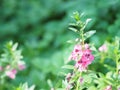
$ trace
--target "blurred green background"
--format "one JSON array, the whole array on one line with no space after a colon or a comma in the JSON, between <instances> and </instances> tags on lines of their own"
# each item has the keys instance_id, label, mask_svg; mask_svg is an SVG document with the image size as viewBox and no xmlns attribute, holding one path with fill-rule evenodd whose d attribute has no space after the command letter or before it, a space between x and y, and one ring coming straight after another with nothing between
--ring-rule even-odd
<instances>
[{"instance_id":1,"label":"blurred green background","mask_svg":"<svg viewBox=\"0 0 120 90\"><path fill-rule=\"evenodd\" d=\"M69 22L72 22L71 16L74 11L77 11L81 13L84 13L84 16L88 18L92 18L92 20L88 25L86 29L87 30L92 29L97 30L97 33L88 40L90 42L94 43L97 47L101 45L104 41L104 40L111 41L115 36L119 36L120 38L120 0L0 0L0 48L3 48L4 43L10 40L13 40L14 42L18 42L21 49L22 49L23 53L22 53L27 66L26 70L19 72L16 79L11 81L14 85L18 85L23 82L28 82L31 86L31 84L35 84L36 85L36 89L38 90L38 88L42 90L49 90L49 85L48 87L47 80L50 79L53 83L54 86L59 79L58 75L61 70L61 66L64 64L64 60L66 60L69 54L70 53L68 48L70 45L66 43L67 40L76 38L75 37L75 33L72 33L74 32L68 30L68 26ZM0 52L2 52L1 49Z\"/></svg>"}]
</instances>

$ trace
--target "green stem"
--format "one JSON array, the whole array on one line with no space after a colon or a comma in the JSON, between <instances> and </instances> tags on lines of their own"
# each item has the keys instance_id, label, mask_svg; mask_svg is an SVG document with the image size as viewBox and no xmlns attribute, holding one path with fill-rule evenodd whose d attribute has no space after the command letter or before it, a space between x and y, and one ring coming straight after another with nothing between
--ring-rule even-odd
<instances>
[{"instance_id":1,"label":"green stem","mask_svg":"<svg viewBox=\"0 0 120 90\"><path fill-rule=\"evenodd\" d=\"M117 56L116 59L116 71L117 75L119 72L118 67L119 65L118 60L119 60Z\"/></svg>"},{"instance_id":2,"label":"green stem","mask_svg":"<svg viewBox=\"0 0 120 90\"><path fill-rule=\"evenodd\" d=\"M115 50L115 54L116 66L116 72L117 76L119 72L119 53L118 55L119 51L117 50Z\"/></svg>"},{"instance_id":3,"label":"green stem","mask_svg":"<svg viewBox=\"0 0 120 90\"><path fill-rule=\"evenodd\" d=\"M101 58L100 63L103 64L104 62L104 54L106 53L99 53L101 54Z\"/></svg>"},{"instance_id":4,"label":"green stem","mask_svg":"<svg viewBox=\"0 0 120 90\"><path fill-rule=\"evenodd\" d=\"M82 40L82 45L84 45L84 32L85 31L81 30L81 34Z\"/></svg>"},{"instance_id":5,"label":"green stem","mask_svg":"<svg viewBox=\"0 0 120 90\"><path fill-rule=\"evenodd\" d=\"M81 72L76 76L77 78L77 84L76 82L77 86L76 84L76 90L80 90L82 89L79 89L80 83L79 77L80 78L82 73Z\"/></svg>"}]
</instances>

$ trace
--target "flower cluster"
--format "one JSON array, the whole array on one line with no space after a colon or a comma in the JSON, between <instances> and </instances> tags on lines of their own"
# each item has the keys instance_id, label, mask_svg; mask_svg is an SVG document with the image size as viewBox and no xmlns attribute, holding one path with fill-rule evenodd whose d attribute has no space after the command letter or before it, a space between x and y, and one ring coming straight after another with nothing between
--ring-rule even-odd
<instances>
[{"instance_id":1,"label":"flower cluster","mask_svg":"<svg viewBox=\"0 0 120 90\"><path fill-rule=\"evenodd\" d=\"M85 28L87 24L90 19L88 19L84 22L82 21L80 16L78 12L73 13L73 17L76 22L72 23L70 23L70 27L69 29L75 32L79 35L75 41L71 40L68 41L71 43L75 43L75 44L74 48L69 57L69 59L70 63L68 63L62 68L70 69L70 73L66 74L67 73L62 73L66 76L64 81L62 82L63 84L63 88L65 88L61 90L64 90L102 90L120 90L120 69L120 38L116 37L113 43L110 43L107 41L97 49L96 48L92 43L90 47L90 42L89 44L85 43L86 39L90 37L96 32L95 30L85 31ZM96 60L92 67L88 70L88 66L92 63L95 57L93 56L96 56ZM70 61L73 60L75 64ZM94 50L94 55L92 54L93 52ZM72 65L71 64L71 63L74 64Z\"/></svg>"},{"instance_id":2,"label":"flower cluster","mask_svg":"<svg viewBox=\"0 0 120 90\"><path fill-rule=\"evenodd\" d=\"M106 44L103 44L103 45L99 47L99 51L102 52L107 52L107 48Z\"/></svg>"},{"instance_id":3,"label":"flower cluster","mask_svg":"<svg viewBox=\"0 0 120 90\"><path fill-rule=\"evenodd\" d=\"M26 67L24 62L22 61L20 62L22 62L19 66L18 64L16 68L11 66L12 65L8 65L4 67L2 66L0 66L0 72L4 75L12 79L15 79L16 75L19 70L24 70ZM2 75L1 74L1 76L2 76Z\"/></svg>"},{"instance_id":4,"label":"flower cluster","mask_svg":"<svg viewBox=\"0 0 120 90\"><path fill-rule=\"evenodd\" d=\"M75 45L74 49L71 54L69 58L71 60L75 60L76 62L75 66L80 72L85 71L86 71L87 68L89 64L92 64L90 63L94 60L94 56L92 55L92 51L90 49L88 44L82 45L78 44L76 45Z\"/></svg>"},{"instance_id":5,"label":"flower cluster","mask_svg":"<svg viewBox=\"0 0 120 90\"><path fill-rule=\"evenodd\" d=\"M21 52L22 51L18 50L17 49L18 44L17 43L13 44L14 43L10 42L6 44L6 47L4 53L0 56L2 56L0 59L0 79L2 79L6 77L6 76L12 79L15 79L16 75L18 71L23 70L26 68L25 63L23 60L20 60L23 58L21 54Z\"/></svg>"},{"instance_id":6,"label":"flower cluster","mask_svg":"<svg viewBox=\"0 0 120 90\"><path fill-rule=\"evenodd\" d=\"M25 62L24 61L20 61L18 64L17 66L16 64L16 68L11 66L12 65L8 65L4 67L0 66L0 72L4 73L5 75L12 79L15 79L16 75L19 69L20 70L24 70L26 66L25 67ZM20 62L21 62L21 63L20 64Z\"/></svg>"},{"instance_id":7,"label":"flower cluster","mask_svg":"<svg viewBox=\"0 0 120 90\"><path fill-rule=\"evenodd\" d=\"M112 90L112 86L110 85L109 85L104 89L107 90Z\"/></svg>"}]
</instances>

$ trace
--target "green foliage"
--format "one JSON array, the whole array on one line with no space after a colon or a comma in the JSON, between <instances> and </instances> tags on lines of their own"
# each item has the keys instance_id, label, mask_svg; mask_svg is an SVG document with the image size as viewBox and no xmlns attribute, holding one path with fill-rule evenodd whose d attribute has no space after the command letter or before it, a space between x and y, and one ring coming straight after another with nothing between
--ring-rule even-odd
<instances>
[{"instance_id":1,"label":"green foliage","mask_svg":"<svg viewBox=\"0 0 120 90\"><path fill-rule=\"evenodd\" d=\"M5 45L4 52L1 56L0 61L2 65L3 63L3 66L10 65L13 67L15 67L17 62L21 60L23 57L21 54L21 50L17 50L18 44L18 43L13 44L13 42L11 41L9 42ZM12 62L12 63L11 64L11 62Z\"/></svg>"},{"instance_id":2,"label":"green foliage","mask_svg":"<svg viewBox=\"0 0 120 90\"><path fill-rule=\"evenodd\" d=\"M114 41L110 43L111 42L108 42L104 43L100 48L99 46L98 50L93 46L92 45L92 49L90 47L86 49L84 45L85 45L86 41L85 43L86 36L88 37L92 36L95 32L96 31L91 31L85 32L86 24L80 20L80 16L79 13L75 12L74 15L74 19L77 21L71 25L76 26L76 27L70 28L71 29L78 34L79 34L79 37L77 39L77 44L75 43L76 44L71 54L69 62L72 60L76 63L74 64L67 63L63 68L67 69L71 69L73 70L68 72L70 73L66 74L64 72L62 73L66 76L62 84L64 84L63 85L62 89L73 90L92 90L90 89L97 90L108 90L108 89L112 90L116 90L119 88L120 78L119 80L120 73L119 69L120 59L120 39L119 37L115 37ZM93 50L95 51L94 53L96 64L95 62L92 66L91 64L91 69L90 71L87 64L86 64L91 58L84 56L88 58L86 59L83 57L84 53L83 54L84 50ZM99 65L97 64L101 64L99 66L95 66L94 64ZM107 61L108 59L110 63L105 62ZM98 71L98 69L101 69L101 71ZM75 24L79 22L81 23L77 24ZM85 65L87 65L86 69L85 66ZM85 71L83 70L84 68L85 70ZM75 28L77 27L77 29ZM88 44L90 44L89 42ZM85 59L85 63L84 61ZM77 46L78 45L80 46ZM90 54L89 55L90 57Z\"/></svg>"},{"instance_id":3,"label":"green foliage","mask_svg":"<svg viewBox=\"0 0 120 90\"><path fill-rule=\"evenodd\" d=\"M35 86L33 85L29 88L28 89L28 85L29 84L25 83L23 84L22 84L17 88L14 90L34 90Z\"/></svg>"},{"instance_id":4,"label":"green foliage","mask_svg":"<svg viewBox=\"0 0 120 90\"><path fill-rule=\"evenodd\" d=\"M45 90L49 88L49 87L46 81L50 78L52 78L53 83L56 83L58 75L59 74L57 74L64 62L64 57L63 59L64 55L66 60L69 53L62 53L65 52L69 52L69 50L65 48L69 46L69 45L65 43L68 39L73 39L77 38L71 35L73 35L70 31L66 30L68 26L68 22L72 19L70 19L71 13L77 10L80 12L84 12L85 16L86 16L92 19L90 24L86 27L86 31L91 28L96 30L97 34L94 35L89 39L86 41L94 43L95 41L95 46L99 47L104 41L105 38L108 41L112 41L114 36L116 36L120 37L119 22L120 24L120 9L119 11L120 5L119 0L75 0L47 0L49 1L43 0L1 0L0 3L0 39L1 43L0 46L1 50L3 48L2 46L6 41L11 40L16 41L20 44L20 48L22 48L24 59L26 61L27 65L27 69L19 74L17 79L12 81L15 85L17 85L21 82L29 81L27 82L30 83L36 84L37 89L38 88L45 88ZM76 20L81 19L76 16ZM103 70L98 68L98 71ZM112 47L111 45L111 49L113 49ZM110 62L110 60L107 61ZM38 85L41 84L43 85Z\"/></svg>"},{"instance_id":5,"label":"green foliage","mask_svg":"<svg viewBox=\"0 0 120 90\"><path fill-rule=\"evenodd\" d=\"M7 45L5 45L3 54L1 54L0 61L0 90L5 90L3 89L9 90L9 87L11 90L14 86L11 82L10 84L10 80L9 82L6 81L13 79L15 79L16 75L19 70L21 70L25 69L25 63L26 62L22 61L23 56L21 54L21 50L18 50L18 43L13 44L13 42L11 41L7 43L5 44Z\"/></svg>"}]
</instances>

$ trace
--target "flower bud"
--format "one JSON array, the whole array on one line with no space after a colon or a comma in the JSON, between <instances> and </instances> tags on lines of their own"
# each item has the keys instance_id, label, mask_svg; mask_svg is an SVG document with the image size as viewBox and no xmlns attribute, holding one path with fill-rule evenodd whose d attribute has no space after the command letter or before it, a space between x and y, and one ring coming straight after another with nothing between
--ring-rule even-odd
<instances>
[{"instance_id":1,"label":"flower bud","mask_svg":"<svg viewBox=\"0 0 120 90\"><path fill-rule=\"evenodd\" d=\"M110 85L109 85L104 89L107 90L112 90L112 86Z\"/></svg>"},{"instance_id":2,"label":"flower bud","mask_svg":"<svg viewBox=\"0 0 120 90\"><path fill-rule=\"evenodd\" d=\"M1 67L0 65L0 71L4 70L3 69L2 65Z\"/></svg>"}]
</instances>

